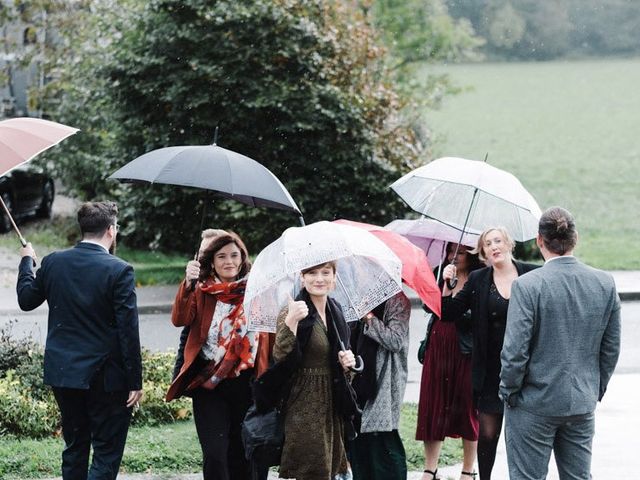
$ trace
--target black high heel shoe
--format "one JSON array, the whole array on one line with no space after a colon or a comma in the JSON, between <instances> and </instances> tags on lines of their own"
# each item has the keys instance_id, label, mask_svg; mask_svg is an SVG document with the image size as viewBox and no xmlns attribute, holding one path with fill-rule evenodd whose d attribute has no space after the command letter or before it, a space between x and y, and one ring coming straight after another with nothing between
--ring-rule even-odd
<instances>
[{"instance_id":1,"label":"black high heel shoe","mask_svg":"<svg viewBox=\"0 0 640 480\"><path fill-rule=\"evenodd\" d=\"M430 480L440 480L440 478L436 476L438 471L437 467L435 471L432 471L427 469L423 470L424 473L428 473L432 475L432 479Z\"/></svg>"},{"instance_id":2,"label":"black high heel shoe","mask_svg":"<svg viewBox=\"0 0 640 480\"><path fill-rule=\"evenodd\" d=\"M472 477L473 480L475 480L476 476L477 476L477 472L469 472L463 471L462 470L461 475L464 475Z\"/></svg>"}]
</instances>

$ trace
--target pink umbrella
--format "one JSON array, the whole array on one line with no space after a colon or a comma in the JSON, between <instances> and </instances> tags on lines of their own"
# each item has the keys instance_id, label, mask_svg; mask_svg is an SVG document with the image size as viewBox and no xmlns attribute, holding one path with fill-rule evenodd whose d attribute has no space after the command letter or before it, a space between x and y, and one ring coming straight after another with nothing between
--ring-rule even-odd
<instances>
[{"instance_id":1,"label":"pink umbrella","mask_svg":"<svg viewBox=\"0 0 640 480\"><path fill-rule=\"evenodd\" d=\"M78 129L50 121L34 118L26 118L22 117L0 121L0 176L7 173L16 167L25 163L43 151L57 144L69 136L75 134ZM22 236L2 199L0 198L1 203L13 226L23 246L27 245L26 241Z\"/></svg>"},{"instance_id":2,"label":"pink umbrella","mask_svg":"<svg viewBox=\"0 0 640 480\"><path fill-rule=\"evenodd\" d=\"M432 312L439 317L441 312L441 293L438 287L424 251L399 234L388 230L380 226L340 219L334 222L363 229L368 231L385 243L402 262L402 281L413 289Z\"/></svg>"}]
</instances>

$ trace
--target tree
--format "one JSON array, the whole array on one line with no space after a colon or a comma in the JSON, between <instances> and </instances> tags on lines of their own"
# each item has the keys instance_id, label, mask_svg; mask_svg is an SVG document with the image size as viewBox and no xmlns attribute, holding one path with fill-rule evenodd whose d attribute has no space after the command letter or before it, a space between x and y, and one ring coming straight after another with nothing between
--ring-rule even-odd
<instances>
[{"instance_id":1,"label":"tree","mask_svg":"<svg viewBox=\"0 0 640 480\"><path fill-rule=\"evenodd\" d=\"M111 0L92 5L86 30L64 33L81 47L66 63L60 85L59 115L84 131L84 138L70 144L56 162L58 174L86 198L110 194L120 200L127 241L132 244L190 251L197 237L202 192L170 187L125 187L104 180L113 170L142 153L162 146L210 143L215 126L222 128L218 144L257 159L283 181L309 221L342 217L384 224L405 210L387 186L408 168L417 166L423 149L403 114L410 106L410 100L394 90L384 51L362 12L347 1L293 0L152 0L148 1ZM292 215L245 207L229 201L216 201L216 209L206 224L237 230L255 248L263 245L297 220Z\"/></svg>"},{"instance_id":2,"label":"tree","mask_svg":"<svg viewBox=\"0 0 640 480\"><path fill-rule=\"evenodd\" d=\"M443 0L375 0L373 8L376 26L382 31L382 35L397 61L396 68L417 63L449 62L479 59L478 49L484 42L476 36L470 22L464 18L456 20L450 16L446 5Z\"/></svg>"},{"instance_id":3,"label":"tree","mask_svg":"<svg viewBox=\"0 0 640 480\"><path fill-rule=\"evenodd\" d=\"M507 3L496 10L488 26L488 37L491 44L500 49L511 49L522 40L526 29L526 23L522 17L518 14L510 3Z\"/></svg>"},{"instance_id":4,"label":"tree","mask_svg":"<svg viewBox=\"0 0 640 480\"><path fill-rule=\"evenodd\" d=\"M640 51L640 31L637 27L637 20L640 13L640 3L627 0L549 0L542 2L535 0L445 0L451 14L455 19L468 19L476 31L488 41L484 50L488 55L505 59L537 59L542 60L581 55L605 55L636 54Z\"/></svg>"}]
</instances>

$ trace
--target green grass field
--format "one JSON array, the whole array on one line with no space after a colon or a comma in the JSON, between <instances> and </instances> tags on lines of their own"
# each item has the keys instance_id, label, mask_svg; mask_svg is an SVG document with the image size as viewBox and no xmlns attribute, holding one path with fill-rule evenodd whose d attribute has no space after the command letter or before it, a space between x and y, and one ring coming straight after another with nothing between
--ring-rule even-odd
<instances>
[{"instance_id":1,"label":"green grass field","mask_svg":"<svg viewBox=\"0 0 640 480\"><path fill-rule=\"evenodd\" d=\"M564 206L574 213L581 236L577 255L589 264L606 269L640 269L640 115L640 60L613 60L536 63L475 64L430 67L426 72L448 73L456 85L466 89L459 95L447 98L440 111L428 113L426 120L437 136L435 150L436 157L453 156L482 160L487 152L490 164L514 173L538 201L542 209L554 205Z\"/></svg>"},{"instance_id":2,"label":"green grass field","mask_svg":"<svg viewBox=\"0 0 640 480\"><path fill-rule=\"evenodd\" d=\"M136 427L131 429L128 436L121 471L132 473L196 473L201 471L201 452L193 420L154 427ZM52 438L41 440L20 440L4 435L0 440L0 478L4 480L14 480L32 478L45 478L59 475L60 463L63 442L61 438ZM417 412L417 404L404 404L402 409L400 431L407 456L407 464L410 471L423 470L423 444L414 440ZM460 440L447 439L444 443L440 461L441 465L455 464L461 461L462 452Z\"/></svg>"}]
</instances>

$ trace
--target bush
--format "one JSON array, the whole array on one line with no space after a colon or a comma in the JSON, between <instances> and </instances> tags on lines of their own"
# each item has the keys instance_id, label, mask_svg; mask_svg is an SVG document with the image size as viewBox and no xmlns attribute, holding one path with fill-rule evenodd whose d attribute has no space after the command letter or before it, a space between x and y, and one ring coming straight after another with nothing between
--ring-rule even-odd
<instances>
[{"instance_id":1,"label":"bush","mask_svg":"<svg viewBox=\"0 0 640 480\"><path fill-rule=\"evenodd\" d=\"M167 186L124 186L106 179L110 173L142 153L165 146L211 143L215 126L220 125L220 145L257 159L281 179L303 212L307 223L341 217L384 224L406 212L400 200L386 187L422 159L423 147L411 127L415 113L411 99L395 89L386 52L362 10L350 1L323 2L316 0L153 0L147 2L116 0L95 3L96 13L86 22L87 37L68 41L84 50L65 58L64 74L60 80L61 98L56 119L81 127L84 133L66 141L57 152L53 168L66 185L85 198L109 196L119 199L126 240L130 246L191 252L199 235L203 191ZM217 200L206 225L238 231L254 252L272 240L285 228L299 223L295 215L243 206L235 202ZM75 36L83 28L63 33Z\"/></svg>"},{"instance_id":2,"label":"bush","mask_svg":"<svg viewBox=\"0 0 640 480\"><path fill-rule=\"evenodd\" d=\"M8 370L0 381L0 435L11 434L20 437L38 438L53 434L60 425L57 406L50 389L46 389L47 394L33 395L32 389L26 388L21 379L14 370Z\"/></svg>"},{"instance_id":3,"label":"bush","mask_svg":"<svg viewBox=\"0 0 640 480\"><path fill-rule=\"evenodd\" d=\"M60 427L60 419L58 409L51 389L43 384L42 378L44 355L42 347L29 338L23 339L11 338L11 325L7 328L0 330L0 435L10 434L20 438L40 438L56 434ZM169 386L173 369L174 353L155 353L143 350L144 394L140 407L134 414L133 424L139 426L152 426L189 418L191 414L190 401L187 397L166 404L164 397Z\"/></svg>"},{"instance_id":4,"label":"bush","mask_svg":"<svg viewBox=\"0 0 640 480\"><path fill-rule=\"evenodd\" d=\"M164 401L165 396L170 384L173 370L175 354L171 352L163 352L153 353L146 349L142 351L143 367L143 384L144 396L140 404L140 408L133 417L133 424L137 426L151 426L189 418L191 414L191 401L187 398L181 398L168 403Z\"/></svg>"}]
</instances>

